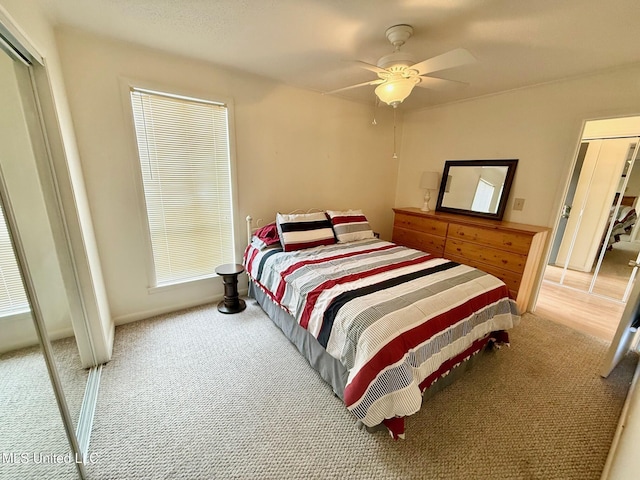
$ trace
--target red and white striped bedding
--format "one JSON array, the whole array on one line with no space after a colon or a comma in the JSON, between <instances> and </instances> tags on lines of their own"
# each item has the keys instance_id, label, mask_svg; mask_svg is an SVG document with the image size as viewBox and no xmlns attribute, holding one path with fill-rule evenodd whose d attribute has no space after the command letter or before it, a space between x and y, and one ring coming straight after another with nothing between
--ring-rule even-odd
<instances>
[{"instance_id":1,"label":"red and white striped bedding","mask_svg":"<svg viewBox=\"0 0 640 480\"><path fill-rule=\"evenodd\" d=\"M403 435L403 423L396 420L419 411L422 400L422 392L452 368L478 351L489 341L492 333L507 330L519 322L516 303L509 299L507 287L499 279L477 269L377 239L285 252L278 248L257 249L250 244L245 253L245 268L251 280L313 335L328 352L345 366L349 374L343 398L347 408L368 427L384 422L394 434Z\"/></svg>"}]
</instances>

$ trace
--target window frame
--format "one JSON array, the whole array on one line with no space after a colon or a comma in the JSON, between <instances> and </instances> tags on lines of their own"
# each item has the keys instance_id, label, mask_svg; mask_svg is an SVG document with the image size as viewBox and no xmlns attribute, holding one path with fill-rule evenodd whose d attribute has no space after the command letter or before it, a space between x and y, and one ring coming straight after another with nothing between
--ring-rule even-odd
<instances>
[{"instance_id":1,"label":"window frame","mask_svg":"<svg viewBox=\"0 0 640 480\"><path fill-rule=\"evenodd\" d=\"M139 216L144 239L145 259L145 267L147 279L147 290L150 295L209 281L219 276L213 272L208 275L178 281L161 285L156 284L156 273L143 179L141 169L135 128L133 107L130 95L131 89L138 89L190 99L201 100L225 105L227 109L227 118L230 177L232 224L233 239L232 244L234 261L238 261L239 246L237 241L243 236L239 232L237 190L237 169L235 141L235 112L233 99L222 95L195 91L175 86L146 81L127 78L120 78L121 98L123 102L126 119L125 123L130 143L132 167L134 171L136 192Z\"/></svg>"}]
</instances>

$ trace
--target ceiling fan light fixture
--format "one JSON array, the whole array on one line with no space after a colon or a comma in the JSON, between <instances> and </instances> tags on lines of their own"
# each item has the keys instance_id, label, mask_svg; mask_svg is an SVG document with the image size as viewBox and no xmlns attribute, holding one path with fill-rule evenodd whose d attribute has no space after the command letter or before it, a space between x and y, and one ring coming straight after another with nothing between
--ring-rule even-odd
<instances>
[{"instance_id":1,"label":"ceiling fan light fixture","mask_svg":"<svg viewBox=\"0 0 640 480\"><path fill-rule=\"evenodd\" d=\"M375 93L379 100L395 108L409 96L416 85L426 88L437 88L448 85L464 83L431 76L432 73L442 71L476 62L475 57L469 52L461 48L456 49L416 63L412 55L399 50L413 34L413 29L410 25L400 24L387 28L386 37L394 47L394 52L380 58L376 65L362 61L355 62L359 67L377 73L378 79L344 87L326 93L335 93L359 87L377 85Z\"/></svg>"},{"instance_id":2,"label":"ceiling fan light fixture","mask_svg":"<svg viewBox=\"0 0 640 480\"><path fill-rule=\"evenodd\" d=\"M395 79L388 80L376 87L375 92L376 96L382 101L395 108L410 95L414 87L420 80L416 78L397 78Z\"/></svg>"}]
</instances>

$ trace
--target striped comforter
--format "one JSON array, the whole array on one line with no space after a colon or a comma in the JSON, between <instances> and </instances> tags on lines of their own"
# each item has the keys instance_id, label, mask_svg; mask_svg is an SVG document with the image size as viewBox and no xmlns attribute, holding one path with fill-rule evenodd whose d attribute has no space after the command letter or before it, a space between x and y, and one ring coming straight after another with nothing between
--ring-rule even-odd
<instances>
[{"instance_id":1,"label":"striped comforter","mask_svg":"<svg viewBox=\"0 0 640 480\"><path fill-rule=\"evenodd\" d=\"M421 405L423 391L452 368L478 351L489 341L491 334L511 328L519 321L516 305L508 296L508 289L499 279L474 268L381 240L371 239L351 243L331 245L285 253L279 248L256 249L250 245L245 252L245 268L250 278L278 305L292 315L301 326L309 331L328 352L346 366L349 375L343 398L347 408L368 427L385 422L389 427L397 419L417 412ZM390 431L402 436L403 425Z\"/></svg>"}]
</instances>

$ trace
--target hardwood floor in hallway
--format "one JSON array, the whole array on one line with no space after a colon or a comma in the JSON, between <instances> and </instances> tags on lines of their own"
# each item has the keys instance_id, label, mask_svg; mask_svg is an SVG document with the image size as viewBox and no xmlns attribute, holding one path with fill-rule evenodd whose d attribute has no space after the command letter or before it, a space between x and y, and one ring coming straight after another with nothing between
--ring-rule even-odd
<instances>
[{"instance_id":1,"label":"hardwood floor in hallway","mask_svg":"<svg viewBox=\"0 0 640 480\"><path fill-rule=\"evenodd\" d=\"M615 300L623 298L632 270L628 261L636 258L640 249L640 243L624 241L615 244L611 250L606 252L597 280L593 285L593 292L598 295L591 295L586 292L592 284L593 273L567 269L563 276L563 268L547 264L534 313L543 317L563 324L608 341L612 341L626 304ZM562 278L564 286L558 285Z\"/></svg>"},{"instance_id":2,"label":"hardwood floor in hallway","mask_svg":"<svg viewBox=\"0 0 640 480\"><path fill-rule=\"evenodd\" d=\"M535 314L553 321L564 324L570 327L608 341L612 340L625 307L625 304L564 287L548 281L543 281L535 309Z\"/></svg>"}]
</instances>

